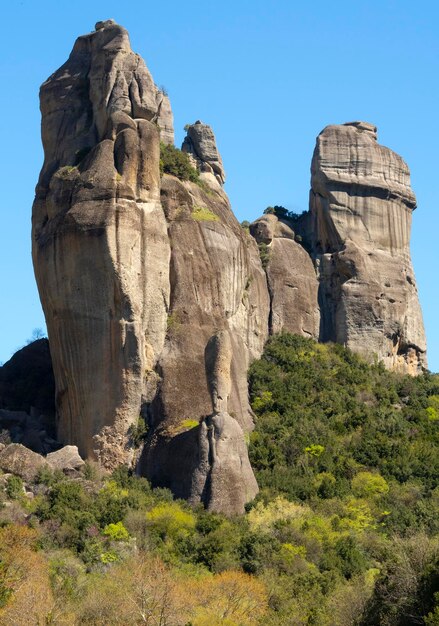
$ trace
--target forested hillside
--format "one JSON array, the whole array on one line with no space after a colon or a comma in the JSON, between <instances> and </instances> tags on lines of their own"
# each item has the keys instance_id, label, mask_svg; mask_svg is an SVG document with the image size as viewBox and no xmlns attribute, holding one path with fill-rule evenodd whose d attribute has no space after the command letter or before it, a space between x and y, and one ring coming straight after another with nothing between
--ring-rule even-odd
<instances>
[{"instance_id":1,"label":"forested hillside","mask_svg":"<svg viewBox=\"0 0 439 626\"><path fill-rule=\"evenodd\" d=\"M439 376L428 374L415 378L388 372L379 364L371 366L338 345L321 344L292 335L280 335L269 340L262 359L252 365L249 374L252 407L256 415L256 427L249 439L249 454L261 491L244 516L228 518L174 500L167 489L151 489L147 481L120 469L108 476L89 463L83 472L68 476L43 468L34 481L24 483L16 475L0 476L2 507L0 511L0 625L38 624L88 625L141 624L168 626L215 626L290 625L343 626L439 624L439 544Z\"/></svg>"}]
</instances>

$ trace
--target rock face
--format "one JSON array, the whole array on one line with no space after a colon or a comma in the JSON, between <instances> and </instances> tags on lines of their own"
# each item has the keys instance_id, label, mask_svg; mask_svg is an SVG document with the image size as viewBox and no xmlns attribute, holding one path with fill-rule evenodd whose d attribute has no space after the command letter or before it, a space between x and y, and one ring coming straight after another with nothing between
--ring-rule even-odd
<instances>
[{"instance_id":1,"label":"rock face","mask_svg":"<svg viewBox=\"0 0 439 626\"><path fill-rule=\"evenodd\" d=\"M388 368L417 375L426 365L426 344L423 323L409 249L412 211L416 206L416 199L411 188L408 167L398 155L377 143L376 127L364 122L355 122L342 125L326 127L318 137L312 163L311 197L310 201L312 244L320 275L320 300L322 321L320 339L324 341L333 340L369 357L376 353Z\"/></svg>"},{"instance_id":2,"label":"rock face","mask_svg":"<svg viewBox=\"0 0 439 626\"><path fill-rule=\"evenodd\" d=\"M256 494L257 488L248 460L243 432L252 429L252 417L248 403L246 373L250 360L260 354L267 335L268 297L255 243L238 224L232 213L226 196L220 187L207 192L194 183L184 182L165 174L162 181L162 202L169 225L169 236L171 244L171 302L168 320L168 336L157 367L160 375L159 390L149 410L153 431L142 456L141 469L155 484L170 487L175 494L192 502L207 501L211 509L233 513L242 510L245 502Z\"/></svg>"},{"instance_id":3,"label":"rock face","mask_svg":"<svg viewBox=\"0 0 439 626\"><path fill-rule=\"evenodd\" d=\"M159 146L161 113L165 96L159 92L142 60L131 51L127 32L111 21L97 24L96 31L77 40L68 61L44 83L41 89L42 131L45 159L37 188L33 211L33 257L36 277L47 322L55 375L59 439L65 443L76 443L83 458L97 458L107 466L130 460L132 453L127 446L128 429L139 417L146 373L151 370L164 345L169 297L169 263L170 251L165 217L160 204Z\"/></svg>"},{"instance_id":4,"label":"rock face","mask_svg":"<svg viewBox=\"0 0 439 626\"><path fill-rule=\"evenodd\" d=\"M206 179L213 178L222 186L225 182L225 173L221 157L217 148L215 136L210 126L204 124L200 121L196 121L195 124L187 126L187 134L182 145L182 151L190 155L193 160L194 164L202 174L207 174Z\"/></svg>"},{"instance_id":5,"label":"rock face","mask_svg":"<svg viewBox=\"0 0 439 626\"><path fill-rule=\"evenodd\" d=\"M47 323L56 385L57 432L59 441L69 445L47 457L47 461L68 471L78 469L83 459L96 459L109 468L129 462L156 485L170 488L176 496L228 514L240 513L258 489L248 458L245 436L253 427L253 416L248 401L247 370L251 360L259 356L269 333L285 331L342 343L362 353L376 352L387 366L416 374L425 364L425 341L408 247L411 213L415 205L406 164L393 152L376 144L375 128L363 122L326 128L319 137L312 165L311 212L302 219L265 215L250 226L251 234L237 223L223 189L224 169L211 127L198 122L188 127L183 149L201 175L198 182L183 181L167 174L160 176L160 142L173 142L172 114L167 96L155 85L143 61L131 51L127 32L111 20L97 23L95 31L78 39L67 62L44 83L41 89L42 133L45 156L33 209L33 261ZM143 450L136 450L130 433L141 415L149 428ZM9 446L0 452L0 458L14 458L22 449ZM27 422L27 414L9 415L4 418Z\"/></svg>"},{"instance_id":6,"label":"rock face","mask_svg":"<svg viewBox=\"0 0 439 626\"><path fill-rule=\"evenodd\" d=\"M246 376L249 360L259 355L267 336L268 296L256 245L236 221L224 192L212 172L223 182L222 163L210 128L202 125L192 133L199 166L212 189L165 175L161 181L159 169L159 140L170 139L170 110L141 59L131 51L126 31L111 21L97 23L95 32L78 39L68 60L41 88L42 131L45 156L33 210L33 260L42 303L45 311L55 374L59 440L77 446L83 459L96 458L108 467L135 460L129 432L141 413L149 425L149 436L138 467L157 485L169 486L175 494L227 513L242 512L244 505L258 489L248 459L244 433L252 428L252 416L248 402Z\"/></svg>"},{"instance_id":7,"label":"rock face","mask_svg":"<svg viewBox=\"0 0 439 626\"><path fill-rule=\"evenodd\" d=\"M291 225L272 214L266 214L250 225L250 232L259 244L267 246L267 257L266 269L268 288L270 296L270 307L269 326L271 334L283 332L288 332L319 339L319 331L320 313L318 303L318 281L312 260L304 248L295 241L295 234Z\"/></svg>"}]
</instances>

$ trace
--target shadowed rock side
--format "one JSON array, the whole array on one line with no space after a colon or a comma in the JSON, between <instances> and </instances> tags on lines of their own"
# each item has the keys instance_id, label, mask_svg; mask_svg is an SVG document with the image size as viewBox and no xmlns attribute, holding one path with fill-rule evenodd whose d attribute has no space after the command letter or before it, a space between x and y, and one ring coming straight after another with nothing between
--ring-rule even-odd
<instances>
[{"instance_id":1,"label":"shadowed rock side","mask_svg":"<svg viewBox=\"0 0 439 626\"><path fill-rule=\"evenodd\" d=\"M207 191L194 184L165 175L162 180L162 202L169 224L169 236L171 244L171 300L166 343L158 365L160 380L156 399L149 408L150 421L153 429L142 458L141 469L155 484L170 487L175 494L194 503L204 501L210 509L233 513L242 511L244 504L256 494L257 487L248 459L244 436L252 427L252 416L248 402L246 373L250 360L259 356L266 338L269 303L265 280L255 243L239 225L232 213L226 196L219 186Z\"/></svg>"},{"instance_id":2,"label":"shadowed rock side","mask_svg":"<svg viewBox=\"0 0 439 626\"><path fill-rule=\"evenodd\" d=\"M269 320L270 334L288 332L318 339L319 331L320 313L318 303L318 281L312 260L304 248L295 241L295 234L291 225L272 214L266 214L250 225L250 232L258 243L267 246L268 259L266 265L267 280L270 297L270 315Z\"/></svg>"},{"instance_id":3,"label":"shadowed rock side","mask_svg":"<svg viewBox=\"0 0 439 626\"><path fill-rule=\"evenodd\" d=\"M128 428L138 420L146 375L152 368L164 345L169 297L169 266L170 250L165 217L160 202L159 144L161 115L165 98L155 86L142 60L131 51L127 32L111 21L98 23L96 32L78 38L67 62L43 84L41 89L42 133L45 157L33 208L33 260L39 291L46 317L55 376L59 440L77 445L83 458L96 458L109 467L131 459L132 453L128 445ZM171 123L168 112L167 133Z\"/></svg>"},{"instance_id":4,"label":"shadowed rock side","mask_svg":"<svg viewBox=\"0 0 439 626\"><path fill-rule=\"evenodd\" d=\"M411 188L408 167L398 155L377 143L375 126L362 121L336 126L327 126L319 136L313 158L310 202L312 243L320 277L321 341L333 340L369 357L376 353L388 368L412 374L420 373L426 365L426 344L422 317L409 250L412 211L416 206L416 200Z\"/></svg>"}]
</instances>

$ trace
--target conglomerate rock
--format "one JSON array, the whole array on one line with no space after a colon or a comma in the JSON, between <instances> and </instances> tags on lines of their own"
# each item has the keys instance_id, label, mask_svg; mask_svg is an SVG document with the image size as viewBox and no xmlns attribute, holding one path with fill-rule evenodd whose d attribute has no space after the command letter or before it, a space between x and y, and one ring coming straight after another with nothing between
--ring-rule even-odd
<instances>
[{"instance_id":1,"label":"conglomerate rock","mask_svg":"<svg viewBox=\"0 0 439 626\"><path fill-rule=\"evenodd\" d=\"M245 502L256 494L257 488L248 460L243 432L252 429L252 416L248 402L246 374L250 361L261 353L268 331L268 294L255 243L239 225L232 213L226 195L219 186L207 192L196 184L165 175L162 181L162 204L168 220L171 246L171 301L168 322L168 335L157 368L160 375L159 390L149 409L153 430L147 442L141 462L141 471L151 478L153 483L170 487L175 494L193 501L208 501L210 508L231 512L241 511Z\"/></svg>"},{"instance_id":2,"label":"conglomerate rock","mask_svg":"<svg viewBox=\"0 0 439 626\"><path fill-rule=\"evenodd\" d=\"M419 373L426 365L426 343L422 317L409 250L412 213L417 201L411 188L408 167L400 156L377 143L376 128L364 121L326 127L318 137L313 159L310 202L312 243L320 277L320 300L322 320L321 341L333 340L369 357L375 354L389 368L413 374Z\"/></svg>"},{"instance_id":3,"label":"conglomerate rock","mask_svg":"<svg viewBox=\"0 0 439 626\"><path fill-rule=\"evenodd\" d=\"M163 96L155 86L143 61L131 51L127 32L112 21L97 24L96 32L78 38L67 62L44 83L41 89L42 132L45 160L37 188L33 211L33 260L41 299L46 316L56 383L56 402L59 421L58 437L62 442L77 444L82 458L96 458L109 467L130 459L133 453L127 445L129 427L138 420L146 373L152 370L164 344L169 296L169 267L170 249L165 218L160 202L159 146L160 142L160 114Z\"/></svg>"}]
</instances>

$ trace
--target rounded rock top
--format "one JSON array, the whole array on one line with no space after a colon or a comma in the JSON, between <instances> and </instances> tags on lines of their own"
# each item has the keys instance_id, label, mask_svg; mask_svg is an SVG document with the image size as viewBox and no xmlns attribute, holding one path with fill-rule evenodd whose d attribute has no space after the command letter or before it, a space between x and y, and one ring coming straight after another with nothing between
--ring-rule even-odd
<instances>
[{"instance_id":1,"label":"rounded rock top","mask_svg":"<svg viewBox=\"0 0 439 626\"><path fill-rule=\"evenodd\" d=\"M104 28L116 25L116 23L114 19L107 19L109 20L98 21L95 25L95 29L96 31L99 30L104 29Z\"/></svg>"}]
</instances>

